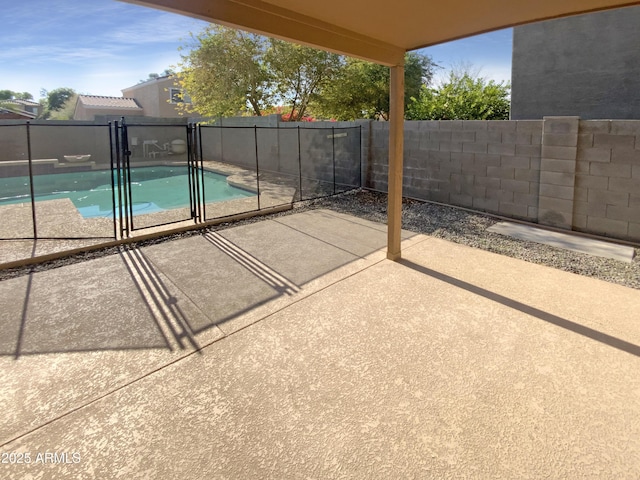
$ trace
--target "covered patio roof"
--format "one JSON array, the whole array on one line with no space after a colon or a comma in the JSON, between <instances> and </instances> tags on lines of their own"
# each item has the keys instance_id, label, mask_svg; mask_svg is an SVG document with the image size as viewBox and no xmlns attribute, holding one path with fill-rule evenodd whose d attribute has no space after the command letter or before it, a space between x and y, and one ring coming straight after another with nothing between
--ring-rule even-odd
<instances>
[{"instance_id":1,"label":"covered patio roof","mask_svg":"<svg viewBox=\"0 0 640 480\"><path fill-rule=\"evenodd\" d=\"M389 167L388 259L400 259L400 227L401 221L404 90L403 62L405 52L416 49L503 28L554 18L601 10L640 4L640 1L599 0L452 0L445 2L418 0L403 0L392 2L385 0L324 0L320 2L292 0L152 0L122 0L131 3L162 9L237 28L368 60L391 67Z\"/></svg>"},{"instance_id":2,"label":"covered patio roof","mask_svg":"<svg viewBox=\"0 0 640 480\"><path fill-rule=\"evenodd\" d=\"M453 0L446 2L418 0L404 0L393 2L386 0L324 0L320 2L292 0L152 0L124 0L130 3L157 8L198 18L207 21L284 39L391 66L402 64L404 52L502 28L569 15L638 4L638 1L602 0L540 0L533 2L526 0Z\"/></svg>"}]
</instances>

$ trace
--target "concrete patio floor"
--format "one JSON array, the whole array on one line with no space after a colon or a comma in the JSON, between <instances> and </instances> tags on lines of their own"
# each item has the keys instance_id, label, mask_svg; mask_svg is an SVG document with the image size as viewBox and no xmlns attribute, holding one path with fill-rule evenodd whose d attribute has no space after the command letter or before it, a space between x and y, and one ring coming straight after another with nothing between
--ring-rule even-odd
<instances>
[{"instance_id":1,"label":"concrete patio floor","mask_svg":"<svg viewBox=\"0 0 640 480\"><path fill-rule=\"evenodd\" d=\"M0 368L1 452L21 453L5 460L30 457L31 464L0 464L0 478L320 478L636 478L640 476L640 295L638 291L405 231L403 260L396 264L385 259L386 226L325 210L315 210L146 247L0 282ZM43 464L45 452L59 454Z\"/></svg>"}]
</instances>

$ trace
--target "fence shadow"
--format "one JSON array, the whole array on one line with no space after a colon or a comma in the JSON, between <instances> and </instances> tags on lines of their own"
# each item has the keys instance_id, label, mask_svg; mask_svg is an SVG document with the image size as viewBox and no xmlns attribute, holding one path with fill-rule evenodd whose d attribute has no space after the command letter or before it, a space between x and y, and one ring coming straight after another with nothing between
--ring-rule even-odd
<instances>
[{"instance_id":1,"label":"fence shadow","mask_svg":"<svg viewBox=\"0 0 640 480\"><path fill-rule=\"evenodd\" d=\"M0 345L0 355L16 357L33 354L108 350L161 349L169 351L198 351L205 344L248 325L284 306L308 285L329 274L382 248L386 238L385 229L357 221L351 221L331 212L314 211L264 222L253 223L220 232L213 232L140 248L129 246L120 248L119 253L40 272L0 283L0 294L22 302L20 311L12 307L0 317L0 326L5 330L5 339Z\"/></svg>"},{"instance_id":2,"label":"fence shadow","mask_svg":"<svg viewBox=\"0 0 640 480\"><path fill-rule=\"evenodd\" d=\"M126 248L121 254L123 260L140 294L148 308L151 315L166 343L167 347L171 350L190 348L196 350L200 348L188 323L188 317L179 304L177 297L172 293L153 266L139 248Z\"/></svg>"},{"instance_id":3,"label":"fence shadow","mask_svg":"<svg viewBox=\"0 0 640 480\"><path fill-rule=\"evenodd\" d=\"M153 349L199 351L200 347L187 321L188 317L172 290L138 248L123 248L119 254L41 272L32 271L27 275L2 282L2 295L13 296L14 308L5 309L0 316L0 324L4 331L3 340L0 344L0 356L11 356L15 359L28 355L55 353L90 352L112 350L144 350ZM19 300L21 309L16 308Z\"/></svg>"}]
</instances>

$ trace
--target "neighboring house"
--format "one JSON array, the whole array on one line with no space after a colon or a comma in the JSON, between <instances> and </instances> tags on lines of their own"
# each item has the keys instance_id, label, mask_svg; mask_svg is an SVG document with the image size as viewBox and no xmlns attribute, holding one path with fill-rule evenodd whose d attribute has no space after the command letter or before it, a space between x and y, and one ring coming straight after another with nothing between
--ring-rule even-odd
<instances>
[{"instance_id":1,"label":"neighboring house","mask_svg":"<svg viewBox=\"0 0 640 480\"><path fill-rule=\"evenodd\" d=\"M33 115L34 118L40 114L42 110L42 106L40 103L29 100L18 99L14 99L9 101L19 107L21 111L30 115Z\"/></svg>"},{"instance_id":2,"label":"neighboring house","mask_svg":"<svg viewBox=\"0 0 640 480\"><path fill-rule=\"evenodd\" d=\"M9 100L3 100L0 104L0 119L23 119L28 120L35 119L40 112L41 106L39 103L30 100L14 99ZM2 108L4 104L5 108Z\"/></svg>"},{"instance_id":3,"label":"neighboring house","mask_svg":"<svg viewBox=\"0 0 640 480\"><path fill-rule=\"evenodd\" d=\"M185 102L190 103L189 97L184 95L177 83L177 78L172 75L151 79L131 87L122 90L123 97L132 98L144 109L144 116L162 118L174 118L181 117L180 111L177 107L179 104Z\"/></svg>"},{"instance_id":4,"label":"neighboring house","mask_svg":"<svg viewBox=\"0 0 640 480\"><path fill-rule=\"evenodd\" d=\"M2 108L0 105L0 119L5 120L9 119L12 120L31 120L35 118L30 115L26 115L23 113L8 109Z\"/></svg>"},{"instance_id":5,"label":"neighboring house","mask_svg":"<svg viewBox=\"0 0 640 480\"><path fill-rule=\"evenodd\" d=\"M74 114L74 120L94 120L96 116L141 116L157 118L183 118L177 105L184 102L190 102L189 97L183 94L181 89L176 85L176 76L164 76L149 80L122 90L123 97L111 97L88 95L79 95Z\"/></svg>"},{"instance_id":6,"label":"neighboring house","mask_svg":"<svg viewBox=\"0 0 640 480\"><path fill-rule=\"evenodd\" d=\"M584 119L640 119L640 22L640 6L635 6L530 24L514 28L513 45L511 108L511 118L516 120L527 119L540 119L544 116L579 116Z\"/></svg>"},{"instance_id":7,"label":"neighboring house","mask_svg":"<svg viewBox=\"0 0 640 480\"><path fill-rule=\"evenodd\" d=\"M144 115L143 108L132 98L113 97L88 95L78 95L78 97L73 117L74 120L94 120L96 115L135 116L140 116Z\"/></svg>"}]
</instances>

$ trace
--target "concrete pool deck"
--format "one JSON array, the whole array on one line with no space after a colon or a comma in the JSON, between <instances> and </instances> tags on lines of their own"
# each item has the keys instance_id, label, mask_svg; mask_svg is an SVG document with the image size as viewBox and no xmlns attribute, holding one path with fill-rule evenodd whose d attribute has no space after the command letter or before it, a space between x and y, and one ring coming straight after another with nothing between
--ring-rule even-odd
<instances>
[{"instance_id":1,"label":"concrete pool deck","mask_svg":"<svg viewBox=\"0 0 640 480\"><path fill-rule=\"evenodd\" d=\"M638 478L640 463L640 291L407 232L403 235L404 258L399 264L385 259L386 226L325 210L316 210L150 246L0 282L0 363L1 452L30 453L31 465L0 464L0 478L521 478ZM39 452L68 453L68 463L33 463Z\"/></svg>"}]
</instances>

